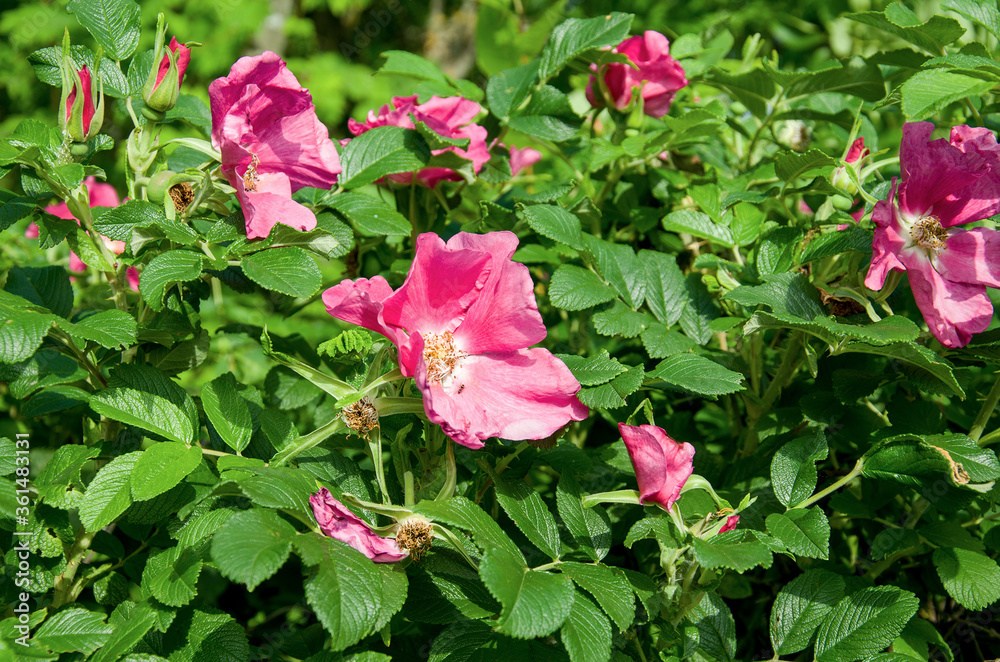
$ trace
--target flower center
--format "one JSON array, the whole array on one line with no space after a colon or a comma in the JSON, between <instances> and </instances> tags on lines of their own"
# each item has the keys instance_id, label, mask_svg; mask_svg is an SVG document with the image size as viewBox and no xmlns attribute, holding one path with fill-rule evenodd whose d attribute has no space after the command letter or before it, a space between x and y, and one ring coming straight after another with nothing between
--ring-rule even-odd
<instances>
[{"instance_id":1,"label":"flower center","mask_svg":"<svg viewBox=\"0 0 1000 662\"><path fill-rule=\"evenodd\" d=\"M433 540L433 525L429 522L415 517L406 520L401 523L396 536L396 541L398 546L409 551L409 555L414 562L420 561L430 548Z\"/></svg>"},{"instance_id":2,"label":"flower center","mask_svg":"<svg viewBox=\"0 0 1000 662\"><path fill-rule=\"evenodd\" d=\"M246 172L243 177L244 185L245 189L249 191L257 191L257 186L258 178L257 167L259 164L259 157L255 154L251 154L252 158Z\"/></svg>"},{"instance_id":3,"label":"flower center","mask_svg":"<svg viewBox=\"0 0 1000 662\"><path fill-rule=\"evenodd\" d=\"M379 426L379 415L369 396L365 396L356 402L343 408L340 412L349 428L350 428L366 439L368 438L368 432L374 428Z\"/></svg>"},{"instance_id":4,"label":"flower center","mask_svg":"<svg viewBox=\"0 0 1000 662\"><path fill-rule=\"evenodd\" d=\"M439 334L430 333L421 334L424 342L423 357L426 367L428 381L441 382L452 375L453 371L459 367L462 360L468 356L456 347L454 335L449 330Z\"/></svg>"},{"instance_id":5,"label":"flower center","mask_svg":"<svg viewBox=\"0 0 1000 662\"><path fill-rule=\"evenodd\" d=\"M916 220L910 227L910 233L914 243L923 248L934 251L940 251L945 248L948 235L947 230L942 226L938 217L931 214L925 214Z\"/></svg>"}]
</instances>

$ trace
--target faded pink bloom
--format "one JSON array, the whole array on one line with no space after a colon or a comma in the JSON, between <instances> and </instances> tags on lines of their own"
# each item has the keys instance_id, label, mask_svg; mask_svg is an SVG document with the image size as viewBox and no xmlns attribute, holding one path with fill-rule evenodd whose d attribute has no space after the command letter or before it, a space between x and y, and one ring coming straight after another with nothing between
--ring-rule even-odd
<instances>
[{"instance_id":1,"label":"faded pink bloom","mask_svg":"<svg viewBox=\"0 0 1000 662\"><path fill-rule=\"evenodd\" d=\"M652 425L630 426L620 422L618 427L635 470L640 496L640 503L653 502L670 511L674 502L679 498L682 488L693 471L694 447L688 443L679 443L669 437L663 429Z\"/></svg>"},{"instance_id":2,"label":"faded pink bloom","mask_svg":"<svg viewBox=\"0 0 1000 662\"><path fill-rule=\"evenodd\" d=\"M369 525L351 511L333 496L325 486L309 498L316 519L322 532L326 535L349 545L377 563L397 562L408 556L405 551L401 550L394 539L382 537L374 533Z\"/></svg>"},{"instance_id":3,"label":"faded pink bloom","mask_svg":"<svg viewBox=\"0 0 1000 662\"><path fill-rule=\"evenodd\" d=\"M212 143L222 154L222 170L230 184L234 187L245 217L248 238L265 238L277 222L301 230L310 230L316 227L316 218L311 210L291 199L291 194L304 187L331 188L341 171L338 154L325 126L318 121L310 93L300 85L283 60L272 51L257 56L240 58L232 67L229 76L217 79L209 87L213 127Z\"/></svg>"},{"instance_id":4,"label":"faded pink bloom","mask_svg":"<svg viewBox=\"0 0 1000 662\"><path fill-rule=\"evenodd\" d=\"M958 126L952 128L950 139L929 140L934 128L929 122L904 124L900 151L901 181L894 179L888 199L877 203L871 216L877 225L873 242L873 258L864 284L875 291L882 288L889 271L907 272L914 297L933 335L947 347L961 347L969 343L973 334L984 331L992 321L993 309L986 287L1000 287L1000 232L984 227L962 229L957 226L989 218L1000 211L1000 145L989 129Z\"/></svg>"},{"instance_id":5,"label":"faded pink bloom","mask_svg":"<svg viewBox=\"0 0 1000 662\"><path fill-rule=\"evenodd\" d=\"M534 148L521 148L512 145L508 147L510 154L510 163L512 175L516 176L520 172L525 169L530 167L542 159L542 153Z\"/></svg>"},{"instance_id":6,"label":"faded pink bloom","mask_svg":"<svg viewBox=\"0 0 1000 662\"><path fill-rule=\"evenodd\" d=\"M643 35L630 37L613 50L628 57L639 68L635 68L623 63L611 63L599 68L595 64L591 67L594 74L601 76L613 106L619 110L624 110L632 101L632 92L635 87L641 88L643 111L646 115L659 118L667 114L676 92L688 84L684 70L669 54L669 40L658 31L645 31ZM591 74L586 91L587 98L594 107L602 107L606 104L596 76Z\"/></svg>"},{"instance_id":7,"label":"faded pink bloom","mask_svg":"<svg viewBox=\"0 0 1000 662\"><path fill-rule=\"evenodd\" d=\"M486 142L487 132L485 128L472 122L482 109L478 103L458 96L444 98L433 96L426 103L417 104L417 94L410 97L392 97L392 105L384 105L377 114L369 110L367 121L362 123L349 118L348 129L356 137L373 128L383 126L396 126L411 129L415 128L414 120L423 122L433 131L444 137L458 139L469 139L469 146L465 149L449 147L431 151L434 156L450 151L472 162L474 171L478 173L491 157ZM417 181L432 189L442 180L456 181L462 179L460 175L452 169L440 167L428 167L416 173ZM398 173L387 176L389 180L399 183L410 184L414 173Z\"/></svg>"},{"instance_id":8,"label":"faded pink bloom","mask_svg":"<svg viewBox=\"0 0 1000 662\"><path fill-rule=\"evenodd\" d=\"M739 515L733 515L728 517L727 518L726 523L720 528L719 533L723 533L729 531L734 530L738 524L740 517Z\"/></svg>"},{"instance_id":9,"label":"faded pink bloom","mask_svg":"<svg viewBox=\"0 0 1000 662\"><path fill-rule=\"evenodd\" d=\"M446 242L431 232L418 236L416 255L404 284L394 292L381 275L370 279L346 280L324 292L323 299L331 316L381 333L397 346L402 374L414 377L423 395L425 414L455 441L471 448L481 448L485 439L495 436L511 440L544 439L571 421L585 419L589 410L575 397L581 386L566 366L546 349L529 347L545 338L547 331L538 312L528 268L510 260L519 242L512 232L493 232L483 236L462 232Z\"/></svg>"},{"instance_id":10,"label":"faded pink bloom","mask_svg":"<svg viewBox=\"0 0 1000 662\"><path fill-rule=\"evenodd\" d=\"M94 176L85 178L84 183L88 191L90 207L116 207L121 203L116 191L112 185L105 183L98 182ZM70 220L77 220L70 211L66 202L62 202L58 204L45 207L45 211L59 218ZM87 265L71 250L69 264L69 271L77 273L84 273L87 269ZM101 235L103 242L113 254L120 255L126 248L125 242L117 240L112 240ZM126 273L127 280L132 290L137 292L139 276L135 267L129 267ZM37 239L39 235L39 227L33 223L25 231L25 238Z\"/></svg>"}]
</instances>

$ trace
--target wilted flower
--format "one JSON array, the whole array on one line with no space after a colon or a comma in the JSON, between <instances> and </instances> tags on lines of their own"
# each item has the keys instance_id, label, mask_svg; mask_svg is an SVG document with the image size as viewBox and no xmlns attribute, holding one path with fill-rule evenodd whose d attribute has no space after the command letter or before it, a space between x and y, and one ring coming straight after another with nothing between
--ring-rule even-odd
<instances>
[{"instance_id":1,"label":"wilted flower","mask_svg":"<svg viewBox=\"0 0 1000 662\"><path fill-rule=\"evenodd\" d=\"M240 58L233 66L228 77L216 79L209 87L212 117L212 143L222 154L222 170L230 184L234 187L245 217L248 238L265 238L277 222L301 230L310 230L316 227L316 218L311 210L292 200L291 194L303 187L331 188L341 170L338 154L325 126L317 118L311 95L302 87L281 58L272 51L257 56Z\"/></svg>"},{"instance_id":2,"label":"wilted flower","mask_svg":"<svg viewBox=\"0 0 1000 662\"><path fill-rule=\"evenodd\" d=\"M931 123L921 122L904 124L900 158L902 181L894 179L888 199L875 205L872 217L877 225L873 242L873 257L864 285L873 290L882 289L889 271L907 272L914 297L933 335L947 347L961 347L969 343L973 334L984 331L992 321L993 308L986 287L1000 287L1000 233L993 229L978 227L966 230L954 226L989 218L1000 211L1000 146L989 129L964 126L952 127L950 139L929 140L934 128Z\"/></svg>"},{"instance_id":3,"label":"wilted flower","mask_svg":"<svg viewBox=\"0 0 1000 662\"><path fill-rule=\"evenodd\" d=\"M446 243L433 232L418 236L416 255L405 282L395 293L383 278L346 280L324 292L323 299L331 316L381 333L398 347L400 368L404 376L413 376L422 393L427 419L439 424L453 440L471 448L481 448L485 439L495 436L513 440L546 438L572 420L584 420L589 410L575 397L581 386L566 366L545 348L526 349L546 337L546 329L538 312L528 268L510 260L518 244L517 236L510 232L495 232L484 235L459 233Z\"/></svg>"},{"instance_id":4,"label":"wilted flower","mask_svg":"<svg viewBox=\"0 0 1000 662\"><path fill-rule=\"evenodd\" d=\"M640 502L644 504L650 502L657 504L669 511L674 503L679 497L684 484L693 472L694 447L688 443L679 443L669 437L663 429L652 425L630 426L619 422L619 430L635 470L640 496Z\"/></svg>"},{"instance_id":5,"label":"wilted flower","mask_svg":"<svg viewBox=\"0 0 1000 662\"><path fill-rule=\"evenodd\" d=\"M310 501L316 519L322 532L326 535L349 545L377 563L398 562L407 556L406 552L401 550L394 539L382 537L374 533L369 525L351 511L332 495L328 489L324 487L310 497Z\"/></svg>"},{"instance_id":6,"label":"wilted flower","mask_svg":"<svg viewBox=\"0 0 1000 662\"><path fill-rule=\"evenodd\" d=\"M611 104L618 110L624 110L632 101L633 88L640 88L644 114L658 118L667 114L676 92L688 84L684 70L669 54L669 40L658 31L645 31L643 35L630 37L613 50L628 57L637 68L624 63L612 63L599 67L592 65L592 69L596 75L591 75L586 91L587 98L594 107L607 105L600 85L605 88Z\"/></svg>"},{"instance_id":7,"label":"wilted flower","mask_svg":"<svg viewBox=\"0 0 1000 662\"><path fill-rule=\"evenodd\" d=\"M471 121L483 110L478 103L461 97L442 97L432 96L426 103L417 104L417 94L410 97L392 97L392 105L384 105L377 113L370 111L366 122L358 122L351 118L348 123L349 130L356 137L376 127L385 126L396 126L411 129L415 128L414 120L422 122L433 131L446 138L469 139L469 146L464 149L454 146L433 150L432 155L438 155L450 151L472 162L474 171L478 173L491 157L486 143L487 132L485 128ZM433 189L440 181L461 179L460 175L450 168L438 167L428 167L416 173L418 182ZM387 176L391 181L407 184L411 182L414 173L398 173Z\"/></svg>"}]
</instances>

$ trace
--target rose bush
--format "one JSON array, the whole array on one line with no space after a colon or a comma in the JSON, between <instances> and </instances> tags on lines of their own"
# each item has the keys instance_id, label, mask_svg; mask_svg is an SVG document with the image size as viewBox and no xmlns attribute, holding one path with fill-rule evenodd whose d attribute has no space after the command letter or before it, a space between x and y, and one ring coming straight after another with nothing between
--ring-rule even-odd
<instances>
[{"instance_id":1,"label":"rose bush","mask_svg":"<svg viewBox=\"0 0 1000 662\"><path fill-rule=\"evenodd\" d=\"M221 59L218 31L176 18L184 44L132 0L68 4L78 24L27 56L50 107L11 126L0 140L0 404L0 549L5 555L0 660L355 660L817 660L824 662L989 659L1000 650L993 625L1000 600L1000 462L997 458L1000 340L992 309L998 281L997 67L990 50L996 7L951 0L932 18L895 5L812 22L756 5L735 12L766 33L746 34L744 20L713 23L697 2L665 26L656 10L646 15L480 3L471 73L427 43L427 57L386 47L376 73L301 57L306 39ZM331 82L343 75L356 103L346 121L328 122ZM315 4L301 3L288 35L325 24ZM401 4L360 13L389 33ZM465 24L461 13L427 22L438 38Z\"/></svg>"}]
</instances>

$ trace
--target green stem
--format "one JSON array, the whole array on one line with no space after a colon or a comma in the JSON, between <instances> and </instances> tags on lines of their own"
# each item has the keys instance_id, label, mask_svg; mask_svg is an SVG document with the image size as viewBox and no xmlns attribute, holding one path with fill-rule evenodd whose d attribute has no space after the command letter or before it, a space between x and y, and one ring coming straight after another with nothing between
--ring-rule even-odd
<instances>
[{"instance_id":1,"label":"green stem","mask_svg":"<svg viewBox=\"0 0 1000 662\"><path fill-rule=\"evenodd\" d=\"M969 431L968 436L978 443L1000 399L1000 378L999 376L987 396L974 422Z\"/></svg>"},{"instance_id":2,"label":"green stem","mask_svg":"<svg viewBox=\"0 0 1000 662\"><path fill-rule=\"evenodd\" d=\"M404 473L404 505L407 507L412 507L415 503L414 475L411 470Z\"/></svg>"},{"instance_id":3,"label":"green stem","mask_svg":"<svg viewBox=\"0 0 1000 662\"><path fill-rule=\"evenodd\" d=\"M584 507L588 508L601 503L619 503L640 505L640 496L638 490L619 490L587 495L581 498Z\"/></svg>"},{"instance_id":4,"label":"green stem","mask_svg":"<svg viewBox=\"0 0 1000 662\"><path fill-rule=\"evenodd\" d=\"M820 500L829 494L839 489L850 482L859 475L860 475L864 467L864 458L860 458L856 463L850 472L828 487L796 505L792 508L805 508Z\"/></svg>"},{"instance_id":5,"label":"green stem","mask_svg":"<svg viewBox=\"0 0 1000 662\"><path fill-rule=\"evenodd\" d=\"M97 532L87 533L81 530L76 539L73 546L67 556L67 564L65 570L54 580L54 593L52 607L54 609L73 599L73 580L83 558L89 549L91 543Z\"/></svg>"},{"instance_id":6,"label":"green stem","mask_svg":"<svg viewBox=\"0 0 1000 662\"><path fill-rule=\"evenodd\" d=\"M746 439L742 453L743 458L749 455L758 447L759 439L756 429L757 424L761 417L770 410L776 400L795 372L801 359L801 351L803 341L802 332L796 332L789 343L777 372L761 398L760 403L753 408L746 431Z\"/></svg>"},{"instance_id":7,"label":"green stem","mask_svg":"<svg viewBox=\"0 0 1000 662\"><path fill-rule=\"evenodd\" d=\"M375 470L377 482L382 496L382 500L384 504L391 505L391 501L385 478L385 471L382 457L381 436L381 431L379 427L375 427L372 431L371 437L367 441L367 449Z\"/></svg>"},{"instance_id":8,"label":"green stem","mask_svg":"<svg viewBox=\"0 0 1000 662\"><path fill-rule=\"evenodd\" d=\"M445 461L446 463L446 479L441 489L435 498L435 502L453 497L457 481L457 470L454 451L454 444L453 440L449 438L446 443Z\"/></svg>"},{"instance_id":9,"label":"green stem","mask_svg":"<svg viewBox=\"0 0 1000 662\"><path fill-rule=\"evenodd\" d=\"M282 466L301 453L318 445L346 426L344 421L338 417L314 431L303 436L296 442L279 451L270 462L270 466L275 467Z\"/></svg>"},{"instance_id":10,"label":"green stem","mask_svg":"<svg viewBox=\"0 0 1000 662\"><path fill-rule=\"evenodd\" d=\"M522 441L515 450L514 452L501 459L497 464L494 469L497 474L502 473L517 456L531 445L526 441Z\"/></svg>"}]
</instances>

